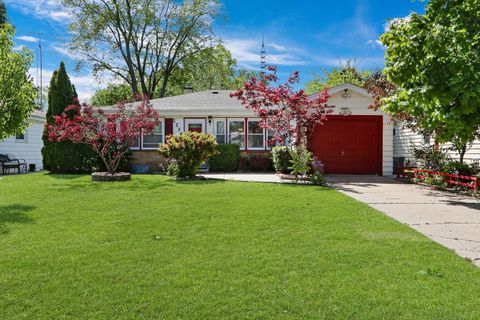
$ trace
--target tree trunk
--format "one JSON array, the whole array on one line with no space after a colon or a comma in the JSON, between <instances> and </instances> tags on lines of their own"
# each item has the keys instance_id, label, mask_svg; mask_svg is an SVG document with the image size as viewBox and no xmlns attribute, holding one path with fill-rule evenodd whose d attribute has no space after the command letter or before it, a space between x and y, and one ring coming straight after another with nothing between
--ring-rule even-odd
<instances>
[{"instance_id":1,"label":"tree trunk","mask_svg":"<svg viewBox=\"0 0 480 320\"><path fill-rule=\"evenodd\" d=\"M459 160L462 165L464 162L464 157L466 153L467 149L467 146L465 145L457 149L459 156Z\"/></svg>"}]
</instances>

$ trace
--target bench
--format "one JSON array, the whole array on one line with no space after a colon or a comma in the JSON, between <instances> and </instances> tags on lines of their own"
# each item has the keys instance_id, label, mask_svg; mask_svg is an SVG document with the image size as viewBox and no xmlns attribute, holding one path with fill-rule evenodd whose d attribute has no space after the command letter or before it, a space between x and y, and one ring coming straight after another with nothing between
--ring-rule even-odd
<instances>
[{"instance_id":1,"label":"bench","mask_svg":"<svg viewBox=\"0 0 480 320\"><path fill-rule=\"evenodd\" d=\"M12 169L16 169L19 174L21 170L22 165L23 166L27 166L26 160L22 159L17 159L14 155L10 154L0 154L0 163L2 167L2 174L4 174Z\"/></svg>"}]
</instances>

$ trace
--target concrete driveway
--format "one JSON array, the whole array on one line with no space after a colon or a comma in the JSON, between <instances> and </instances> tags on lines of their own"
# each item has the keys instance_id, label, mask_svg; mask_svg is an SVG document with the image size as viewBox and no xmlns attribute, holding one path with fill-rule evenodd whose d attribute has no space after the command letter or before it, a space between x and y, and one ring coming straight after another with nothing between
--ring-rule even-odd
<instances>
[{"instance_id":1,"label":"concrete driveway","mask_svg":"<svg viewBox=\"0 0 480 320\"><path fill-rule=\"evenodd\" d=\"M358 200L413 228L442 245L455 251L458 255L471 260L480 267L480 202L474 198L443 192L437 191L411 184L402 183L391 178L374 176L363 176L329 175L326 180L331 183L333 187L353 198Z\"/></svg>"}]
</instances>

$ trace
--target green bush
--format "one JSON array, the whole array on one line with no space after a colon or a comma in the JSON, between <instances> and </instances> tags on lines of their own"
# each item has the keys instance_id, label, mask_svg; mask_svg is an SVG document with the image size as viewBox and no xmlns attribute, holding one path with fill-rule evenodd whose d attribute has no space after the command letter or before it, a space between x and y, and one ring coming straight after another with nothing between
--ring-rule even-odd
<instances>
[{"instance_id":1,"label":"green bush","mask_svg":"<svg viewBox=\"0 0 480 320\"><path fill-rule=\"evenodd\" d=\"M210 171L215 172L233 172L238 170L239 165L240 153L240 149L238 144L220 144L218 147L218 154L212 157L208 160Z\"/></svg>"},{"instance_id":2,"label":"green bush","mask_svg":"<svg viewBox=\"0 0 480 320\"><path fill-rule=\"evenodd\" d=\"M471 176L475 175L476 172L474 167L470 165L465 163L461 163L458 161L450 161L443 166L443 171L447 173L461 175L467 176Z\"/></svg>"},{"instance_id":3,"label":"green bush","mask_svg":"<svg viewBox=\"0 0 480 320\"><path fill-rule=\"evenodd\" d=\"M46 139L42 149L43 165L44 169L54 173L72 174L85 173L91 173L99 167L99 159L97 155L89 146L81 144L75 144L71 142L50 142Z\"/></svg>"},{"instance_id":4,"label":"green bush","mask_svg":"<svg viewBox=\"0 0 480 320\"><path fill-rule=\"evenodd\" d=\"M311 164L314 158L313 153L309 151L306 147L303 146L291 151L290 153L292 157L290 169L292 174L297 178L301 176L306 176L311 169Z\"/></svg>"},{"instance_id":5,"label":"green bush","mask_svg":"<svg viewBox=\"0 0 480 320\"><path fill-rule=\"evenodd\" d=\"M185 132L175 136L168 136L166 143L161 145L159 150L160 154L167 158L171 166L175 166L177 168L170 168L167 170L180 178L190 177L194 177L200 165L211 157L217 154L217 149L218 145L213 135L195 132Z\"/></svg>"},{"instance_id":6,"label":"green bush","mask_svg":"<svg viewBox=\"0 0 480 320\"><path fill-rule=\"evenodd\" d=\"M272 148L271 155L273 156L271 156L273 163L274 168L276 172L286 174L291 172L290 168L291 164L292 156L291 156L289 148L284 146L277 146Z\"/></svg>"}]
</instances>

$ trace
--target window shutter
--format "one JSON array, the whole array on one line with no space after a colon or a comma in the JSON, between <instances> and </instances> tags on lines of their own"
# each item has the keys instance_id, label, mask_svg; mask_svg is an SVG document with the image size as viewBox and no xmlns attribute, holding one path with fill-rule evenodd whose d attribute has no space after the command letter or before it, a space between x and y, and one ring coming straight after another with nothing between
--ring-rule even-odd
<instances>
[{"instance_id":1,"label":"window shutter","mask_svg":"<svg viewBox=\"0 0 480 320\"><path fill-rule=\"evenodd\" d=\"M165 121L165 135L164 139L166 143L166 137L170 135L173 135L173 118L166 118Z\"/></svg>"}]
</instances>

